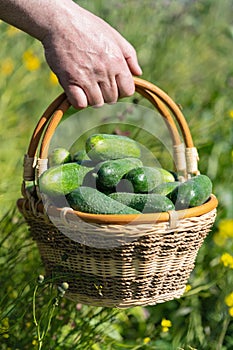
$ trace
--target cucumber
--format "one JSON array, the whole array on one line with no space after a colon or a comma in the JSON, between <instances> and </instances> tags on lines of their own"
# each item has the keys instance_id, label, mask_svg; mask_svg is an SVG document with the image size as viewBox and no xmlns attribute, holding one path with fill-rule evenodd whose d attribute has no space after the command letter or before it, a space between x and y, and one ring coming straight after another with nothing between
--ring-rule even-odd
<instances>
[{"instance_id":1,"label":"cucumber","mask_svg":"<svg viewBox=\"0 0 233 350\"><path fill-rule=\"evenodd\" d=\"M180 185L180 183L179 181L176 181L172 182L166 182L162 183L153 189L152 192L153 193L167 196L170 193L178 186Z\"/></svg>"},{"instance_id":2,"label":"cucumber","mask_svg":"<svg viewBox=\"0 0 233 350\"><path fill-rule=\"evenodd\" d=\"M190 207L195 207L200 205L207 201L210 196L212 192L212 183L210 179L205 175L198 175L182 183L171 192L168 196L172 201L174 203L177 210L184 209Z\"/></svg>"},{"instance_id":3,"label":"cucumber","mask_svg":"<svg viewBox=\"0 0 233 350\"><path fill-rule=\"evenodd\" d=\"M87 154L85 150L86 149L81 149L83 150L80 150L74 153L74 155L72 157L72 161L77 162L78 162L78 163L83 161L84 160L90 160L90 159Z\"/></svg>"},{"instance_id":4,"label":"cucumber","mask_svg":"<svg viewBox=\"0 0 233 350\"><path fill-rule=\"evenodd\" d=\"M114 189L117 185L124 175L132 169L143 165L140 159L136 158L125 158L123 159L118 159L106 161L105 161L100 165L101 166L97 165L98 172L97 170L97 183L99 187L99 188L106 189Z\"/></svg>"},{"instance_id":5,"label":"cucumber","mask_svg":"<svg viewBox=\"0 0 233 350\"><path fill-rule=\"evenodd\" d=\"M121 203L126 205L141 212L146 213L165 212L170 210L174 210L175 208L174 204L165 196L157 194L145 194L129 193L120 192L116 193L113 193L109 195L109 197L118 201Z\"/></svg>"},{"instance_id":6,"label":"cucumber","mask_svg":"<svg viewBox=\"0 0 233 350\"><path fill-rule=\"evenodd\" d=\"M171 173L174 178L175 181L179 181L179 177L177 173L174 171L169 170L168 172Z\"/></svg>"},{"instance_id":7,"label":"cucumber","mask_svg":"<svg viewBox=\"0 0 233 350\"><path fill-rule=\"evenodd\" d=\"M167 169L159 168L160 167L156 168L159 170L157 171L160 171L163 183L164 182L173 182L175 181L175 177L172 172L165 170Z\"/></svg>"},{"instance_id":8,"label":"cucumber","mask_svg":"<svg viewBox=\"0 0 233 350\"><path fill-rule=\"evenodd\" d=\"M38 182L40 191L45 194L52 196L64 195L72 191L76 188L82 185L83 179L85 175L91 169L75 163L67 163L49 168L39 177Z\"/></svg>"},{"instance_id":9,"label":"cucumber","mask_svg":"<svg viewBox=\"0 0 233 350\"><path fill-rule=\"evenodd\" d=\"M65 163L71 162L72 160L72 158L70 152L66 149L61 147L57 147L50 152L48 156L48 161L49 167L57 166L58 165Z\"/></svg>"},{"instance_id":10,"label":"cucumber","mask_svg":"<svg viewBox=\"0 0 233 350\"><path fill-rule=\"evenodd\" d=\"M72 160L73 162L77 162L77 163L90 168L94 168L95 167L97 163L96 161L92 161L87 155L85 150L81 150L79 151L78 151L73 155Z\"/></svg>"},{"instance_id":11,"label":"cucumber","mask_svg":"<svg viewBox=\"0 0 233 350\"><path fill-rule=\"evenodd\" d=\"M83 212L91 213L96 214L140 214L140 212L121 203L109 197L103 193L93 188L88 187L84 186L81 186L67 195L66 197L68 202L73 209Z\"/></svg>"},{"instance_id":12,"label":"cucumber","mask_svg":"<svg viewBox=\"0 0 233 350\"><path fill-rule=\"evenodd\" d=\"M139 158L141 153L139 146L136 141L125 136L108 134L92 134L86 141L86 152L91 159L95 161L99 161L129 157L132 158Z\"/></svg>"},{"instance_id":13,"label":"cucumber","mask_svg":"<svg viewBox=\"0 0 233 350\"><path fill-rule=\"evenodd\" d=\"M93 169L92 169L85 174L83 181L82 186L85 186L95 188L97 187L96 181L97 183L97 173L95 168Z\"/></svg>"},{"instance_id":14,"label":"cucumber","mask_svg":"<svg viewBox=\"0 0 233 350\"><path fill-rule=\"evenodd\" d=\"M124 175L124 179L128 180L128 190L125 192L146 193L151 192L154 188L163 182L169 180L174 182L174 178L172 174L161 168L154 167L142 166L143 167L134 168ZM127 183L126 185L126 190L127 188Z\"/></svg>"}]
</instances>

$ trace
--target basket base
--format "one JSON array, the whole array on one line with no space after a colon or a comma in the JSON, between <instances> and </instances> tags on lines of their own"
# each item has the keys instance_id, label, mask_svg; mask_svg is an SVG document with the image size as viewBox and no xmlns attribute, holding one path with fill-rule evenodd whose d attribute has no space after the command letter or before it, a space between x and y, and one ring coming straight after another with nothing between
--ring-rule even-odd
<instances>
[{"instance_id":1,"label":"basket base","mask_svg":"<svg viewBox=\"0 0 233 350\"><path fill-rule=\"evenodd\" d=\"M149 271L143 275L128 273L128 275L118 276L113 276L93 275L93 273L85 273L80 271L76 272L72 271L66 273L63 268L63 272L58 272L59 268L62 270L61 266L50 265L51 270L49 272L47 263L47 270L46 275L54 284L58 285L68 281L69 287L65 294L66 298L78 303L94 306L121 308L127 308L137 306L142 306L153 305L175 299L180 298L184 293L189 276L194 267L194 265L184 268L177 266L177 269L168 265L168 268L164 267L163 272L155 273ZM148 262L144 262L143 265L147 265L149 270Z\"/></svg>"},{"instance_id":2,"label":"basket base","mask_svg":"<svg viewBox=\"0 0 233 350\"><path fill-rule=\"evenodd\" d=\"M85 225L81 223L77 226L68 226L73 236L82 236L83 241L76 242L63 234L64 230L55 226L45 214L37 213L30 210L23 210L23 214L30 228L31 235L37 244L46 274L54 284L68 283L69 287L65 294L67 298L79 303L96 306L119 308L127 308L139 306L153 305L182 297L191 272L194 268L195 260L199 249L214 223L216 215L216 208L210 212L197 217L187 218L179 221L177 226L171 229L169 223L151 224L133 227L108 225L94 225L88 232ZM119 243L123 234L126 238L122 244L110 246L108 240L118 235L119 229ZM85 243L91 239L96 245L88 245ZM62 224L67 230L67 222ZM100 242L104 243L100 248Z\"/></svg>"},{"instance_id":3,"label":"basket base","mask_svg":"<svg viewBox=\"0 0 233 350\"><path fill-rule=\"evenodd\" d=\"M89 298L83 295L76 293L71 293L67 292L65 296L68 299L77 303L93 306L100 307L104 307L124 309L132 307L141 306L152 306L157 304L166 302L171 300L178 299L183 295L185 291L185 287L180 288L182 289L177 290L172 293L168 292L157 296L153 299L154 298L136 299L125 300L105 299L103 296L101 299Z\"/></svg>"}]
</instances>

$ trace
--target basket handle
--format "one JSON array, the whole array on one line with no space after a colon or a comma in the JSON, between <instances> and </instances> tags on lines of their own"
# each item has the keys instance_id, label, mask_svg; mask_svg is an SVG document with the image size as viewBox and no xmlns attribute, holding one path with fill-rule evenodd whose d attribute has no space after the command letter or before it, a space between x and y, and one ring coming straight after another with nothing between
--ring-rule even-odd
<instances>
[{"instance_id":1,"label":"basket handle","mask_svg":"<svg viewBox=\"0 0 233 350\"><path fill-rule=\"evenodd\" d=\"M196 148L194 146L191 134L187 123L184 116L179 107L165 92L153 84L140 78L134 77L135 91L140 94L151 102L163 117L164 120L170 132L173 144L173 156L176 169L180 173L186 178L190 175L196 175L199 173L197 165L198 161L198 156ZM71 105L66 96L65 93L61 93L48 107L40 119L33 133L29 144L28 151L24 159L24 173L23 177L25 181L34 181L36 178L35 168L37 168L39 175L47 169L47 159L50 142L57 127L64 114L69 108ZM178 124L182 134L185 146L181 142L179 133L174 118ZM36 155L39 144L40 143L39 157L37 160Z\"/></svg>"}]
</instances>

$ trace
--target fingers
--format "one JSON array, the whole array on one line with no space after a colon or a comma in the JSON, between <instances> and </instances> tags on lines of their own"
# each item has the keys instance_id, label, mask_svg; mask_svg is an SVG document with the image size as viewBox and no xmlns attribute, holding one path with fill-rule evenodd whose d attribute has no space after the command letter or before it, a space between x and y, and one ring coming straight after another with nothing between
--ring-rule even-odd
<instances>
[{"instance_id":1,"label":"fingers","mask_svg":"<svg viewBox=\"0 0 233 350\"><path fill-rule=\"evenodd\" d=\"M88 105L97 107L101 106L106 102L104 98L100 88L98 84L94 84L88 88L89 87L81 87L73 84L71 85L67 85L63 82L63 87L70 102L73 106L74 108L79 109L86 108Z\"/></svg>"},{"instance_id":2,"label":"fingers","mask_svg":"<svg viewBox=\"0 0 233 350\"><path fill-rule=\"evenodd\" d=\"M115 37L121 49L123 55L125 59L129 69L132 75L134 75L138 76L142 75L142 70L138 62L137 54L135 49L124 37L123 38L119 32L112 28Z\"/></svg>"},{"instance_id":3,"label":"fingers","mask_svg":"<svg viewBox=\"0 0 233 350\"><path fill-rule=\"evenodd\" d=\"M130 70L132 74L138 76L142 75L142 71L141 68L138 63L137 58L138 57L130 56L126 58L126 61Z\"/></svg>"},{"instance_id":4,"label":"fingers","mask_svg":"<svg viewBox=\"0 0 233 350\"><path fill-rule=\"evenodd\" d=\"M72 85L67 88L65 86L64 89L68 98L70 102L73 106L74 108L79 109L85 108L88 106L88 102L87 97L83 89L78 86L74 85Z\"/></svg>"},{"instance_id":5,"label":"fingers","mask_svg":"<svg viewBox=\"0 0 233 350\"><path fill-rule=\"evenodd\" d=\"M115 77L108 80L102 81L98 83L94 81L91 86L85 86L83 87L75 85L68 85L67 87L63 84L64 89L70 102L74 108L79 109L85 108L89 105L90 106L99 107L106 103L116 103L120 97L125 97L130 96L134 94L135 88L133 78L130 73L126 74L121 73Z\"/></svg>"},{"instance_id":6,"label":"fingers","mask_svg":"<svg viewBox=\"0 0 233 350\"><path fill-rule=\"evenodd\" d=\"M79 71L79 79L73 79L72 83L70 83L70 77L74 77L74 74L69 74L64 77L62 85L72 105L76 108L85 108L89 105L90 106L100 107L105 103L116 103L119 98L132 96L135 91L135 87L133 79L133 75L140 75L142 72L137 60L137 56L135 50L128 42L123 39L123 44L120 53L114 57L103 58L102 65L99 62L98 66L91 70L89 66L86 71L86 75L82 75L82 71Z\"/></svg>"},{"instance_id":7,"label":"fingers","mask_svg":"<svg viewBox=\"0 0 233 350\"><path fill-rule=\"evenodd\" d=\"M113 103L117 102L118 98L119 98L117 82L115 78L115 76L114 79L109 80L111 81L103 81L99 83L99 87L100 89L105 103Z\"/></svg>"},{"instance_id":8,"label":"fingers","mask_svg":"<svg viewBox=\"0 0 233 350\"><path fill-rule=\"evenodd\" d=\"M90 106L99 107L106 103L116 103L120 97L127 97L133 95L135 90L135 87L132 79L128 80L124 77L116 76L115 80L115 84L110 88L108 83L102 82L93 86L88 90L86 88L86 91L80 87L75 85L69 86L69 89L64 88L65 91L70 102L74 108L79 109L85 108L89 105Z\"/></svg>"},{"instance_id":9,"label":"fingers","mask_svg":"<svg viewBox=\"0 0 233 350\"><path fill-rule=\"evenodd\" d=\"M132 74L138 76L142 74L142 71L140 66L139 65L136 52L134 48L126 41L125 45L123 45L122 50L122 52L124 56L129 69Z\"/></svg>"},{"instance_id":10,"label":"fingers","mask_svg":"<svg viewBox=\"0 0 233 350\"><path fill-rule=\"evenodd\" d=\"M87 95L88 104L92 106L99 107L103 105L105 101L99 85L95 82L92 82L93 84L87 88L85 89L86 97Z\"/></svg>"},{"instance_id":11,"label":"fingers","mask_svg":"<svg viewBox=\"0 0 233 350\"><path fill-rule=\"evenodd\" d=\"M55 25L51 26L47 33L43 38L42 43L44 47L46 60L52 70L56 75L70 102L77 109L84 108L88 106L101 106L105 103L115 103L119 98L133 95L135 88L134 86L133 75L141 75L141 69L138 63L135 49L121 34L100 18L89 12L71 1L68 7L66 5L62 6L62 11L57 11L60 20L56 21Z\"/></svg>"},{"instance_id":12,"label":"fingers","mask_svg":"<svg viewBox=\"0 0 233 350\"><path fill-rule=\"evenodd\" d=\"M64 85L64 89L70 102L75 108L80 109L85 108L89 105L90 106L100 107L101 106L106 102L112 102L113 98L115 103L116 101L115 97L111 97L110 92L106 93L101 91L100 87L97 83L93 83L93 85L88 87L83 87L83 88L76 85L70 85L66 88ZM109 91L105 89L104 91Z\"/></svg>"},{"instance_id":13,"label":"fingers","mask_svg":"<svg viewBox=\"0 0 233 350\"><path fill-rule=\"evenodd\" d=\"M123 39L123 44L119 44L118 37L115 42L111 40L104 44L99 43L96 51L89 53L88 49L77 51L79 47L73 47L73 41L70 49L62 50L60 45L58 51L57 46L50 48L44 42L45 50L45 56L49 65L56 75L68 98L73 107L77 109L85 108L88 106L101 106L105 103L116 103L119 98L133 96L135 89L133 75L141 75L141 70L137 61L137 57L135 51L129 43ZM107 51L102 49L107 47Z\"/></svg>"},{"instance_id":14,"label":"fingers","mask_svg":"<svg viewBox=\"0 0 233 350\"><path fill-rule=\"evenodd\" d=\"M133 95L135 91L135 87L134 82L132 76L130 77L126 76L123 74L118 74L120 75L116 76L116 80L118 88L119 93L119 97L128 97Z\"/></svg>"}]
</instances>

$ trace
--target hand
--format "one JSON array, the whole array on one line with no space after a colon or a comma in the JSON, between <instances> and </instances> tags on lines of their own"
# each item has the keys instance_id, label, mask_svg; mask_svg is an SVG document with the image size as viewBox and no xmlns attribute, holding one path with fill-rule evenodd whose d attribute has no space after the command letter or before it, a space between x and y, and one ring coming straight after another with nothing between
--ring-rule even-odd
<instances>
[{"instance_id":1,"label":"hand","mask_svg":"<svg viewBox=\"0 0 233 350\"><path fill-rule=\"evenodd\" d=\"M119 33L103 20L72 2L60 15L60 20L56 22L42 39L42 43L44 47L46 60L51 68L57 76L72 105L76 108L84 108L88 105L96 106L100 106L105 103L115 103L120 97L131 96L134 92L134 84L132 75L141 75L141 70L138 64L135 50Z\"/></svg>"}]
</instances>

